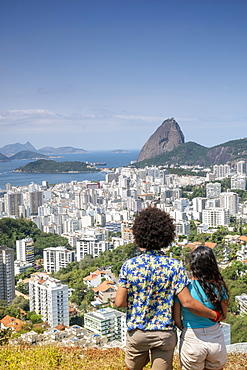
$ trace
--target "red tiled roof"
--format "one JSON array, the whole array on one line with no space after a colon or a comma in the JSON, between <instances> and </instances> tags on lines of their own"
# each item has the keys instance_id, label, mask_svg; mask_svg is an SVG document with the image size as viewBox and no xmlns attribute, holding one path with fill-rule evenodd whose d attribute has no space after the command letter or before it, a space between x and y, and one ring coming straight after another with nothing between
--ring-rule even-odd
<instances>
[{"instance_id":1,"label":"red tiled roof","mask_svg":"<svg viewBox=\"0 0 247 370\"><path fill-rule=\"evenodd\" d=\"M102 274L107 274L103 271L102 271L96 270L98 271L95 271L91 273L89 273L91 274L83 278L84 281L90 281L94 279L99 275Z\"/></svg>"},{"instance_id":2,"label":"red tiled roof","mask_svg":"<svg viewBox=\"0 0 247 370\"><path fill-rule=\"evenodd\" d=\"M15 331L20 331L22 329L22 325L25 323L22 320L12 317L8 315L7 315L2 319L0 321L5 327L8 327L14 330Z\"/></svg>"},{"instance_id":3,"label":"red tiled roof","mask_svg":"<svg viewBox=\"0 0 247 370\"><path fill-rule=\"evenodd\" d=\"M205 246L206 246L212 249L216 247L217 243L207 242L205 242Z\"/></svg>"},{"instance_id":4,"label":"red tiled roof","mask_svg":"<svg viewBox=\"0 0 247 370\"><path fill-rule=\"evenodd\" d=\"M246 242L247 242L247 236L242 235L242 236L239 237L239 240Z\"/></svg>"},{"instance_id":5,"label":"red tiled roof","mask_svg":"<svg viewBox=\"0 0 247 370\"><path fill-rule=\"evenodd\" d=\"M110 281L105 281L103 282L98 286L92 289L96 292L100 291L103 292L104 292L111 288L114 288L114 282Z\"/></svg>"}]
</instances>

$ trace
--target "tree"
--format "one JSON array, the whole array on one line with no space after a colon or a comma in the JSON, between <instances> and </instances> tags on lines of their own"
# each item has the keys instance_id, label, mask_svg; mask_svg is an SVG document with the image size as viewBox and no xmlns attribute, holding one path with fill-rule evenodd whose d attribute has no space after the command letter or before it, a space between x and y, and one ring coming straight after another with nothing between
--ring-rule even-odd
<instances>
[{"instance_id":1,"label":"tree","mask_svg":"<svg viewBox=\"0 0 247 370\"><path fill-rule=\"evenodd\" d=\"M8 341L12 334L12 330L9 328L4 329L0 330L0 345L4 345L8 343Z\"/></svg>"},{"instance_id":2,"label":"tree","mask_svg":"<svg viewBox=\"0 0 247 370\"><path fill-rule=\"evenodd\" d=\"M26 284L24 284L21 280L16 286L16 290L17 290L23 294L28 294L29 292L27 288L26 289Z\"/></svg>"},{"instance_id":3,"label":"tree","mask_svg":"<svg viewBox=\"0 0 247 370\"><path fill-rule=\"evenodd\" d=\"M29 300L24 298L25 297L20 296L16 296L12 302L11 306L14 308L19 309L23 309L25 311L29 311Z\"/></svg>"},{"instance_id":4,"label":"tree","mask_svg":"<svg viewBox=\"0 0 247 370\"><path fill-rule=\"evenodd\" d=\"M231 314L228 314L227 318L223 321L231 325L231 341L232 343L236 343L247 342L247 317L246 315L242 316L235 316Z\"/></svg>"}]
</instances>

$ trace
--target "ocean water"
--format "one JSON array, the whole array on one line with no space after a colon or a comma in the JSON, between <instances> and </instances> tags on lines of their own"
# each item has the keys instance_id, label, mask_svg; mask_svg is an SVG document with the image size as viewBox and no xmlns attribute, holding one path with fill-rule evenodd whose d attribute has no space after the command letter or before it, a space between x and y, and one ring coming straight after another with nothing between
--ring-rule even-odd
<instances>
[{"instance_id":1,"label":"ocean water","mask_svg":"<svg viewBox=\"0 0 247 370\"><path fill-rule=\"evenodd\" d=\"M60 183L64 182L68 183L72 181L81 181L85 180L92 181L97 181L104 180L105 176L105 172L83 173L55 174L43 174L23 173L13 172L13 170L30 162L30 160L14 160L16 161L4 162L0 162L0 190L6 190L6 183L10 183L14 186L23 186L28 185L32 182L40 185L44 180L51 184ZM50 158L57 161L79 161L93 163L101 162L107 164L103 166L97 166L100 167L115 168L128 165L132 162L136 160L140 151L138 150L131 150L127 153L113 153L106 151L97 151L88 153L78 154L64 155L60 158Z\"/></svg>"}]
</instances>

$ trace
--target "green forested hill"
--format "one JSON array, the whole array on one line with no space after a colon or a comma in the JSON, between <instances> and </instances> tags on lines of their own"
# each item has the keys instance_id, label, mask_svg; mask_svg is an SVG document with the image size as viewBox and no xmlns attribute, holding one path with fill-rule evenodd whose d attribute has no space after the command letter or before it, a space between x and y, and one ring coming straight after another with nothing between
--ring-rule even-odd
<instances>
[{"instance_id":1,"label":"green forested hill","mask_svg":"<svg viewBox=\"0 0 247 370\"><path fill-rule=\"evenodd\" d=\"M86 163L77 161L73 161L57 162L53 160L49 160L41 159L27 164L16 169L15 170L16 172L31 173L53 173L86 172L95 172L100 171L99 169L93 166Z\"/></svg>"},{"instance_id":2,"label":"green forested hill","mask_svg":"<svg viewBox=\"0 0 247 370\"><path fill-rule=\"evenodd\" d=\"M47 158L47 156L43 154L37 153L39 152L34 152L26 150L22 150L24 151L19 152L14 155L8 158L11 160L24 159L30 159L43 158Z\"/></svg>"},{"instance_id":3,"label":"green forested hill","mask_svg":"<svg viewBox=\"0 0 247 370\"><path fill-rule=\"evenodd\" d=\"M0 161L9 161L9 158L1 153L0 154Z\"/></svg>"},{"instance_id":4,"label":"green forested hill","mask_svg":"<svg viewBox=\"0 0 247 370\"><path fill-rule=\"evenodd\" d=\"M16 240L22 239L28 237L32 238L34 241L34 246L35 256L39 256L42 257L42 253L43 249L48 247L63 246L69 246L67 239L58 235L49 233L45 233L40 230L33 222L24 218L18 219L6 218L2 218L0 221L0 245L4 245L15 250Z\"/></svg>"}]
</instances>

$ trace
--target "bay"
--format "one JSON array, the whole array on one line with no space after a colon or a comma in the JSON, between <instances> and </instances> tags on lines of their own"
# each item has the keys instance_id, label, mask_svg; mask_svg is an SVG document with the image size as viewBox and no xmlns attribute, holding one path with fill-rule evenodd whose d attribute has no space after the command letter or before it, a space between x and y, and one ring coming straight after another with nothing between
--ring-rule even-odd
<instances>
[{"instance_id":1,"label":"bay","mask_svg":"<svg viewBox=\"0 0 247 370\"><path fill-rule=\"evenodd\" d=\"M79 173L57 174L48 174L42 173L38 174L30 173L23 173L13 172L13 170L34 160L14 160L16 161L4 162L0 162L0 190L6 190L6 184L9 183L15 186L23 186L28 185L33 182L40 185L44 181L48 181L49 184L62 183L68 183L72 181L97 181L104 180L106 172ZM126 153L114 153L107 151L97 151L80 154L75 154L63 155L59 158L51 158L51 159L59 162L66 161L79 161L93 163L106 163L98 168L115 168L125 166L136 160L140 151L138 150L131 150Z\"/></svg>"}]
</instances>

